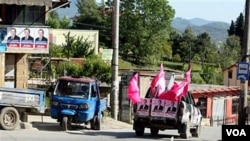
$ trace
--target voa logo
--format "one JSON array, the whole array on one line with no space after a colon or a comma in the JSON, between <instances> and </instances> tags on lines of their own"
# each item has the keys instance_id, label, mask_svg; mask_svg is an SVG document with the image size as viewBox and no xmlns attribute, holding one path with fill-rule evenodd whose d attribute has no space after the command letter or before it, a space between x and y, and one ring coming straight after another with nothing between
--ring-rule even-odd
<instances>
[{"instance_id":1,"label":"voa logo","mask_svg":"<svg viewBox=\"0 0 250 141\"><path fill-rule=\"evenodd\" d=\"M228 136L246 136L246 133L244 129L226 129L226 132Z\"/></svg>"}]
</instances>

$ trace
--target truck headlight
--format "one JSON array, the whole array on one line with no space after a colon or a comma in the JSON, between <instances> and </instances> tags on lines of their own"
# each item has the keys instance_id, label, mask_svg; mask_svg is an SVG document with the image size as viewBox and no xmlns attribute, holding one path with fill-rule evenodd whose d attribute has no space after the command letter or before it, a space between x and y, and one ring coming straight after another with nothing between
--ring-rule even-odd
<instances>
[{"instance_id":1,"label":"truck headlight","mask_svg":"<svg viewBox=\"0 0 250 141\"><path fill-rule=\"evenodd\" d=\"M52 100L51 105L58 106L58 103L60 102L53 101Z\"/></svg>"},{"instance_id":2,"label":"truck headlight","mask_svg":"<svg viewBox=\"0 0 250 141\"><path fill-rule=\"evenodd\" d=\"M79 107L79 108L84 109L88 109L89 105L85 103L86 104L81 104Z\"/></svg>"}]
</instances>

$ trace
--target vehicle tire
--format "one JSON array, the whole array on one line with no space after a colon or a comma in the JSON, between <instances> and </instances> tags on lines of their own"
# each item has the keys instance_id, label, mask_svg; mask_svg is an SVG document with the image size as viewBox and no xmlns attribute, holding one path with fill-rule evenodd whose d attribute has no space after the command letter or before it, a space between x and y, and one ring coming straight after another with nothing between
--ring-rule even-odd
<instances>
[{"instance_id":1,"label":"vehicle tire","mask_svg":"<svg viewBox=\"0 0 250 141\"><path fill-rule=\"evenodd\" d=\"M193 137L197 137L197 139L200 135L201 129L201 123L198 125L197 125L196 129L193 129L192 136Z\"/></svg>"},{"instance_id":2,"label":"vehicle tire","mask_svg":"<svg viewBox=\"0 0 250 141\"><path fill-rule=\"evenodd\" d=\"M19 124L20 116L17 110L15 109L17 108L10 107L6 107L2 109L0 115L0 127L5 130L14 130Z\"/></svg>"},{"instance_id":3,"label":"vehicle tire","mask_svg":"<svg viewBox=\"0 0 250 141\"><path fill-rule=\"evenodd\" d=\"M182 128L179 130L182 130L178 133L180 133L180 137L186 139L188 139L190 136L190 123L188 122L183 124L182 124L180 128Z\"/></svg>"},{"instance_id":4,"label":"vehicle tire","mask_svg":"<svg viewBox=\"0 0 250 141\"><path fill-rule=\"evenodd\" d=\"M158 135L159 131L159 129L155 128L150 128L151 135L154 136Z\"/></svg>"},{"instance_id":5,"label":"vehicle tire","mask_svg":"<svg viewBox=\"0 0 250 141\"><path fill-rule=\"evenodd\" d=\"M65 131L72 129L71 128L71 118L70 118L66 116L64 116L62 120L62 130Z\"/></svg>"},{"instance_id":6,"label":"vehicle tire","mask_svg":"<svg viewBox=\"0 0 250 141\"><path fill-rule=\"evenodd\" d=\"M145 128L141 128L143 129L136 129L135 132L136 136L143 136L144 134L144 132Z\"/></svg>"},{"instance_id":7,"label":"vehicle tire","mask_svg":"<svg viewBox=\"0 0 250 141\"><path fill-rule=\"evenodd\" d=\"M133 128L135 131L136 136L143 136L144 134L145 128L140 122L136 121L134 121Z\"/></svg>"},{"instance_id":8,"label":"vehicle tire","mask_svg":"<svg viewBox=\"0 0 250 141\"><path fill-rule=\"evenodd\" d=\"M100 130L101 128L101 120L98 116L94 116L94 117L91 121L91 125L90 126L92 127L89 127L93 130Z\"/></svg>"}]
</instances>

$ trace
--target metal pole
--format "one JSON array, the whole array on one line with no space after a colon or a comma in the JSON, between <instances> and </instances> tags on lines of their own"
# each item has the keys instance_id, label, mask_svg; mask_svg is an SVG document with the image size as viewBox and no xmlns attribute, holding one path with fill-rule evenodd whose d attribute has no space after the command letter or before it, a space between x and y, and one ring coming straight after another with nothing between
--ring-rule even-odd
<instances>
[{"instance_id":1,"label":"metal pole","mask_svg":"<svg viewBox=\"0 0 250 141\"><path fill-rule=\"evenodd\" d=\"M114 0L114 4L113 13L114 11L113 18L113 50L112 67L112 97L113 97L112 101L113 101L111 106L112 110L112 116L116 121L118 118L118 107L119 102L118 97L119 88L118 73L118 64L119 46L119 6L120 0Z\"/></svg>"},{"instance_id":2,"label":"metal pole","mask_svg":"<svg viewBox=\"0 0 250 141\"><path fill-rule=\"evenodd\" d=\"M245 9L245 23L244 27L243 44L243 51L245 51L241 54L245 57L244 58L243 62L244 60L247 63L249 63L249 45L250 41L249 36L250 31L249 28L249 13L250 9L249 0L246 0ZM242 86L241 90L240 101L240 107L241 105L239 116L239 123L237 124L244 125L245 125L246 117L247 98L248 90L248 79L242 82L241 82L243 86Z\"/></svg>"}]
</instances>

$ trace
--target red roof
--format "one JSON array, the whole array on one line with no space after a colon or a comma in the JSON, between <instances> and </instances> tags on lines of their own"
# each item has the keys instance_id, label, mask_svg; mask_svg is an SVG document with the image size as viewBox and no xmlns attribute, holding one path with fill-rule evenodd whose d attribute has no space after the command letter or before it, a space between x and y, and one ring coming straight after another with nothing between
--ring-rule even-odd
<instances>
[{"instance_id":1,"label":"red roof","mask_svg":"<svg viewBox=\"0 0 250 141\"><path fill-rule=\"evenodd\" d=\"M213 94L236 94L238 95L241 90L239 87L225 87L227 88L222 88L208 89L196 90L192 90L192 94L208 94L206 95Z\"/></svg>"},{"instance_id":2,"label":"red roof","mask_svg":"<svg viewBox=\"0 0 250 141\"><path fill-rule=\"evenodd\" d=\"M81 77L67 76L63 76L58 79L60 80L75 81L78 82L84 82L89 83L95 81L95 80L88 77Z\"/></svg>"}]
</instances>

